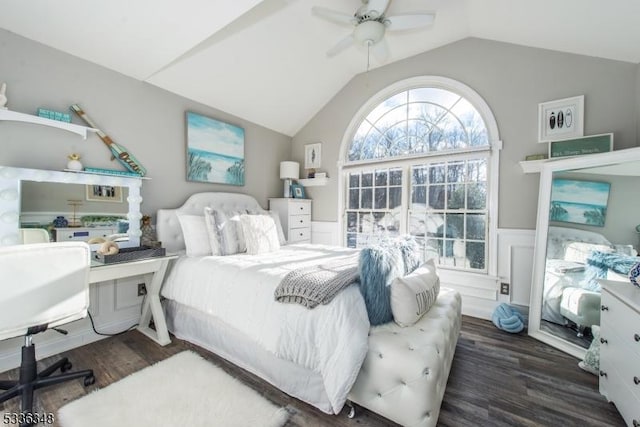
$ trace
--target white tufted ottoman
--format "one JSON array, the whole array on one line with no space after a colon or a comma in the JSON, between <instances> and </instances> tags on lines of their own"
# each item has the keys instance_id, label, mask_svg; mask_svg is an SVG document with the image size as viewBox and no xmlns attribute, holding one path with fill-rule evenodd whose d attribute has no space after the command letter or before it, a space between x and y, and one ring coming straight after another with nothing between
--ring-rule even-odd
<instances>
[{"instance_id":1,"label":"white tufted ottoman","mask_svg":"<svg viewBox=\"0 0 640 427\"><path fill-rule=\"evenodd\" d=\"M413 326L404 328L392 322L387 324L371 328L369 336L369 350L357 379L349 395L351 401L404 426L436 426L445 389L461 326L461 298L459 292L446 288L441 288L437 301L431 309Z\"/></svg>"}]
</instances>

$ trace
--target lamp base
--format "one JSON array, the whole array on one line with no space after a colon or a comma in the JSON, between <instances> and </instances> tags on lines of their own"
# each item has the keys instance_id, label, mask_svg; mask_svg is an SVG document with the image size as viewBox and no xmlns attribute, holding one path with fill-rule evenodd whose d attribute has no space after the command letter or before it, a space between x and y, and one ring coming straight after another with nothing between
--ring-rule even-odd
<instances>
[{"instance_id":1,"label":"lamp base","mask_svg":"<svg viewBox=\"0 0 640 427\"><path fill-rule=\"evenodd\" d=\"M283 193L284 198L291 198L291 188L292 180L290 179L285 179L284 182L284 195Z\"/></svg>"}]
</instances>

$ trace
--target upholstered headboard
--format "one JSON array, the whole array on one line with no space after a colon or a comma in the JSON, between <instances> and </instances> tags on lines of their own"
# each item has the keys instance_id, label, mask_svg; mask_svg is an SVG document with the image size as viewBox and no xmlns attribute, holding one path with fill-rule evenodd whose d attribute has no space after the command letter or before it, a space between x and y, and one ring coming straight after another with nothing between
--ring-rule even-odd
<instances>
[{"instance_id":1,"label":"upholstered headboard","mask_svg":"<svg viewBox=\"0 0 640 427\"><path fill-rule=\"evenodd\" d=\"M162 242L163 247L166 248L167 252L174 253L185 249L185 245L182 231L177 214L204 215L204 208L207 207L229 211L241 210L262 211L263 209L253 197L245 194L217 192L206 192L204 193L197 193L189 197L182 206L174 209L162 209L158 210L156 228L158 240Z\"/></svg>"},{"instance_id":2,"label":"upholstered headboard","mask_svg":"<svg viewBox=\"0 0 640 427\"><path fill-rule=\"evenodd\" d=\"M603 236L596 232L566 227L550 226L549 228L547 245L548 249L547 254L547 258L551 258L562 259L564 254L566 243L579 242L610 246L613 245Z\"/></svg>"}]
</instances>

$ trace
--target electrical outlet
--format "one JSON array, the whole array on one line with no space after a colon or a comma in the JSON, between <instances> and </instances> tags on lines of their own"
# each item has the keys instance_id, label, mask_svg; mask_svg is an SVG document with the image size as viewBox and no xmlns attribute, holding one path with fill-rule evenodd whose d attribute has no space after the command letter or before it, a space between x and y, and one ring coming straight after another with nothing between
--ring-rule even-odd
<instances>
[{"instance_id":1,"label":"electrical outlet","mask_svg":"<svg viewBox=\"0 0 640 427\"><path fill-rule=\"evenodd\" d=\"M140 283L136 286L138 286L137 295L139 296L143 296L147 294L146 286L145 283Z\"/></svg>"},{"instance_id":2,"label":"electrical outlet","mask_svg":"<svg viewBox=\"0 0 640 427\"><path fill-rule=\"evenodd\" d=\"M501 283L500 292L503 295L509 295L509 283Z\"/></svg>"}]
</instances>

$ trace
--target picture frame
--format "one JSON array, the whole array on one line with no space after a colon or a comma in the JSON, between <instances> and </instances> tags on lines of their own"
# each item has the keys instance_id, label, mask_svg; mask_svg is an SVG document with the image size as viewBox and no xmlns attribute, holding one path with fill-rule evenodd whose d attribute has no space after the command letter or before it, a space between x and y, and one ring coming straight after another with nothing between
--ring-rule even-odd
<instances>
[{"instance_id":1,"label":"picture frame","mask_svg":"<svg viewBox=\"0 0 640 427\"><path fill-rule=\"evenodd\" d=\"M117 186L86 184L86 195L85 197L87 201L106 202L121 203L123 202L123 198L122 187Z\"/></svg>"},{"instance_id":2,"label":"picture frame","mask_svg":"<svg viewBox=\"0 0 640 427\"><path fill-rule=\"evenodd\" d=\"M584 95L545 102L538 105L538 142L542 143L547 142L565 140L583 136L584 128Z\"/></svg>"},{"instance_id":3,"label":"picture frame","mask_svg":"<svg viewBox=\"0 0 640 427\"><path fill-rule=\"evenodd\" d=\"M553 141L549 143L549 158L554 158L576 156L581 155L601 153L613 151L613 133L605 133L607 134L592 135L579 138L557 141Z\"/></svg>"},{"instance_id":4,"label":"picture frame","mask_svg":"<svg viewBox=\"0 0 640 427\"><path fill-rule=\"evenodd\" d=\"M552 180L551 199L549 217L550 221L573 223L600 227L604 227L611 183L596 181L586 181L558 178Z\"/></svg>"},{"instance_id":5,"label":"picture frame","mask_svg":"<svg viewBox=\"0 0 640 427\"><path fill-rule=\"evenodd\" d=\"M196 182L215 183L244 186L245 182L245 133L243 128L192 112L186 112L187 130L187 148L186 169L187 181Z\"/></svg>"},{"instance_id":6,"label":"picture frame","mask_svg":"<svg viewBox=\"0 0 640 427\"><path fill-rule=\"evenodd\" d=\"M302 199L306 198L305 193L304 187L302 185L298 184L292 184L291 187L291 193L293 197L293 198Z\"/></svg>"},{"instance_id":7,"label":"picture frame","mask_svg":"<svg viewBox=\"0 0 640 427\"><path fill-rule=\"evenodd\" d=\"M322 143L314 143L305 145L305 157L304 155L305 160L304 169L317 169L321 167L321 155Z\"/></svg>"}]
</instances>

